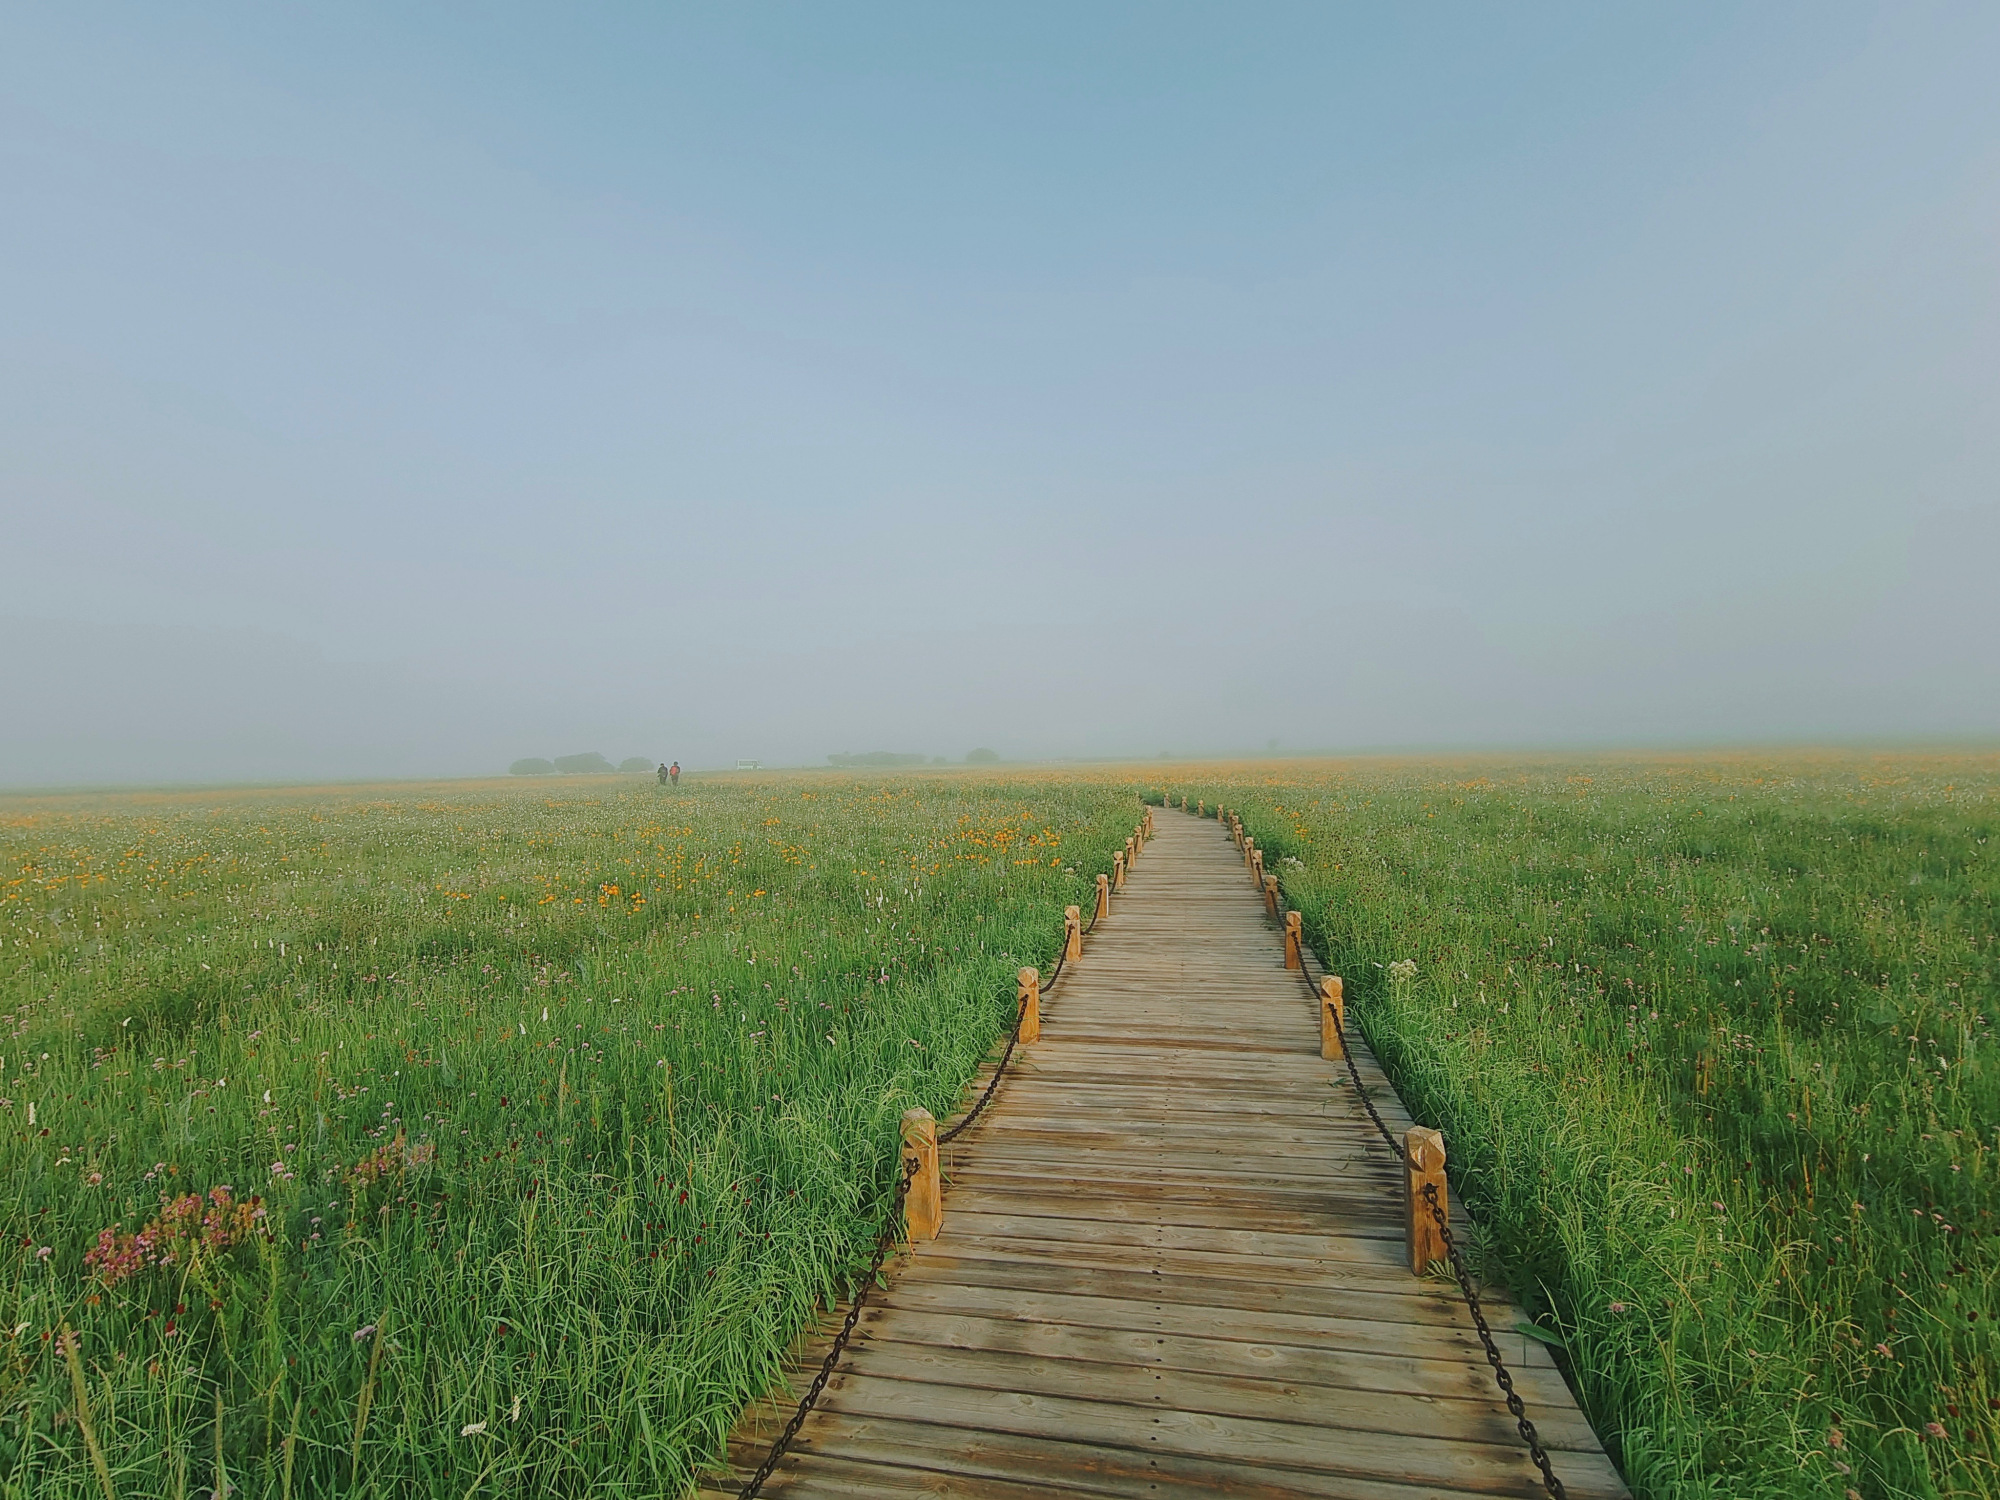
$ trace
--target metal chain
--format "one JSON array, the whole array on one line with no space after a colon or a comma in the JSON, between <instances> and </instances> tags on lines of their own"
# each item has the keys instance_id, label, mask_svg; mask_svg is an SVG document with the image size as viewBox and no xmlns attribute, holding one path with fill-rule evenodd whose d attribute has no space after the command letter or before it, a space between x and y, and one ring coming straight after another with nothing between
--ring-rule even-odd
<instances>
[{"instance_id":1,"label":"metal chain","mask_svg":"<svg viewBox=\"0 0 2000 1500\"><path fill-rule=\"evenodd\" d=\"M1018 1007L1016 1020L1005 1049L988 1084L973 1107L959 1122L937 1136L937 1144L942 1145L948 1143L966 1130L981 1114L993 1096L1018 1043L1025 1010L1025 1003Z\"/></svg>"},{"instance_id":2,"label":"metal chain","mask_svg":"<svg viewBox=\"0 0 2000 1500\"><path fill-rule=\"evenodd\" d=\"M1517 1393L1485 1319L1478 1294L1474 1289L1471 1274L1447 1221L1436 1184L1427 1182L1422 1186L1422 1195L1429 1207L1498 1385L1504 1394L1506 1406L1511 1414L1550 1495L1557 1500L1567 1500L1565 1487L1555 1474L1532 1421L1526 1415L1523 1401Z\"/></svg>"},{"instance_id":3,"label":"metal chain","mask_svg":"<svg viewBox=\"0 0 2000 1500\"><path fill-rule=\"evenodd\" d=\"M760 1467L738 1492L738 1500L754 1500L789 1448L831 1378L897 1236L898 1219L916 1169L912 1160L895 1187L886 1223L877 1243L871 1266L815 1378ZM956 1124L936 1136L936 1145L945 1145L967 1130L988 1106L1018 1046L1025 1004L1017 1007L1016 1019L998 1064L976 1103ZM1055 966L1041 992L1046 994L1061 976L1068 953L1067 923ZM1095 911L1090 924L1082 929L1087 933L1097 920Z\"/></svg>"},{"instance_id":4,"label":"metal chain","mask_svg":"<svg viewBox=\"0 0 2000 1500\"><path fill-rule=\"evenodd\" d=\"M753 1500L782 1459L825 1388L852 1335L882 1267L898 1236L900 1215L917 1167L912 1159L896 1183L886 1222L877 1241L870 1268L856 1295L841 1328L807 1392L760 1467L738 1492L738 1500Z\"/></svg>"},{"instance_id":5,"label":"metal chain","mask_svg":"<svg viewBox=\"0 0 2000 1500\"><path fill-rule=\"evenodd\" d=\"M1436 1186L1427 1182L1421 1190L1440 1232L1453 1271L1499 1388L1548 1492L1556 1500L1567 1500L1567 1492L1555 1473L1490 1332L1471 1273L1447 1222ZM1400 1157L1402 1149L1365 1089L1345 1029L1343 1016L1336 1010L1335 1019L1343 1057L1357 1098L1387 1145ZM1324 1001L1305 969L1302 950L1300 969L1301 980L1318 1005Z\"/></svg>"}]
</instances>

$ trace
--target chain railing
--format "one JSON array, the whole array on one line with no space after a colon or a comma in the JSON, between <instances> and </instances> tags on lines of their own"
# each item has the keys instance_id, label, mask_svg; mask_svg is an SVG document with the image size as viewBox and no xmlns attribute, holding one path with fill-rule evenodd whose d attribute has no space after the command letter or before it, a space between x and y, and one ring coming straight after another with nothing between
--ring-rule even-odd
<instances>
[{"instance_id":1,"label":"chain railing","mask_svg":"<svg viewBox=\"0 0 2000 1500\"><path fill-rule=\"evenodd\" d=\"M898 1237L899 1219L917 1168L908 1161L894 1188L883 1229L879 1234L867 1276L861 1283L841 1327L806 1393L758 1469L738 1492L738 1500L754 1500L787 1451L828 1383L854 1331L883 1266Z\"/></svg>"},{"instance_id":2,"label":"chain railing","mask_svg":"<svg viewBox=\"0 0 2000 1500\"><path fill-rule=\"evenodd\" d=\"M807 1390L758 1469L737 1492L738 1500L754 1500L784 1457L835 1372L884 1265L899 1236L899 1220L918 1169L914 1159L906 1158L904 1170L896 1183L883 1228L878 1237L869 1271ZM1021 1001L1003 1052L979 1098L958 1122L935 1136L935 1145L945 1145L964 1133L986 1110L1019 1045L1027 1005ZM1062 976L1070 949L1073 931L1086 934L1094 928L1105 907L1095 907L1089 923L1074 929L1066 914L1062 942L1047 982L1039 984L1039 995L1047 996Z\"/></svg>"},{"instance_id":3,"label":"chain railing","mask_svg":"<svg viewBox=\"0 0 2000 1500\"><path fill-rule=\"evenodd\" d=\"M1556 1475L1486 1321L1472 1272L1449 1226L1444 1203L1435 1182L1423 1183L1420 1196L1428 1207L1485 1354L1508 1409L1549 1494L1556 1500L1567 1500L1567 1490ZM1324 1006L1331 1014L1354 1093L1386 1145L1401 1159L1405 1151L1369 1096L1347 1039L1342 1008L1329 1004L1315 985L1301 957L1298 973L1317 1006Z\"/></svg>"}]
</instances>

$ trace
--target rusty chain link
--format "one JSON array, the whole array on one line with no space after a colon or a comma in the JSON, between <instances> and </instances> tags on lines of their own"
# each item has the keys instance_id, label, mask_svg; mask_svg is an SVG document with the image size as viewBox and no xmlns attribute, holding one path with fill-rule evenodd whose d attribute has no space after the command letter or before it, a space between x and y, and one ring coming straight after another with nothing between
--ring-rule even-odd
<instances>
[{"instance_id":1,"label":"rusty chain link","mask_svg":"<svg viewBox=\"0 0 2000 1500\"><path fill-rule=\"evenodd\" d=\"M1473 1276L1452 1234L1435 1184L1425 1183L1421 1191L1440 1232L1455 1277L1507 1407L1548 1492L1556 1500L1567 1500L1567 1491L1556 1474L1503 1361L1485 1318ZM1365 1090L1348 1038L1341 1012L1334 1012L1343 1057L1357 1098L1389 1148L1401 1159L1402 1148ZM1300 978L1317 1005L1325 1005L1321 991L1315 987L1303 961L1304 941L1301 933Z\"/></svg>"},{"instance_id":2,"label":"rusty chain link","mask_svg":"<svg viewBox=\"0 0 2000 1500\"><path fill-rule=\"evenodd\" d=\"M787 1451L832 1377L891 1249L898 1238L899 1217L917 1168L912 1159L895 1185L885 1225L877 1241L873 1260L838 1333L808 1389L759 1468L738 1491L738 1500L754 1500ZM936 1145L945 1145L967 1130L988 1106L1018 1046L1026 1005L1017 1003L1016 1018L999 1062L976 1103L954 1126L936 1136ZM1060 978L1068 953L1068 920L1055 965L1040 992L1046 996ZM1095 910L1090 923L1081 929L1087 933L1096 924Z\"/></svg>"},{"instance_id":3,"label":"rusty chain link","mask_svg":"<svg viewBox=\"0 0 2000 1500\"><path fill-rule=\"evenodd\" d=\"M738 1492L738 1500L753 1500L782 1459L830 1379L852 1335L889 1252L898 1237L899 1217L916 1169L914 1161L908 1162L895 1187L886 1221L878 1238L868 1274L860 1285L841 1328L814 1379L790 1420L758 1469Z\"/></svg>"}]
</instances>

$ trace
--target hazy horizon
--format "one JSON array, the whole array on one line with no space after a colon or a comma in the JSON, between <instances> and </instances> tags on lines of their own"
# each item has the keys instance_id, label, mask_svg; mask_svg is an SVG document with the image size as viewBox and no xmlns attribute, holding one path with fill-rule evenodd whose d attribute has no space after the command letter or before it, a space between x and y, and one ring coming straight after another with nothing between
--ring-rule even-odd
<instances>
[{"instance_id":1,"label":"hazy horizon","mask_svg":"<svg viewBox=\"0 0 2000 1500\"><path fill-rule=\"evenodd\" d=\"M1403 750L1423 753L1966 742L2000 739L2000 116L2000 10L1970 5L1337 12L1314 7L552 13L21 5L0 18L0 275L0 788L501 775L515 758L594 751L702 766L823 764L828 753L996 751L1011 761Z\"/></svg>"}]
</instances>

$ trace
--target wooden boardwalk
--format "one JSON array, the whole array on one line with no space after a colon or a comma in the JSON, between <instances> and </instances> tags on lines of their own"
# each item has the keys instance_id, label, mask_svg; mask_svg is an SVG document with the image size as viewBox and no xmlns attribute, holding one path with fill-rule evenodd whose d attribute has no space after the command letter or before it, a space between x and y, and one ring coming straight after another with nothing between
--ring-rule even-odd
<instances>
[{"instance_id":1,"label":"wooden boardwalk","mask_svg":"<svg viewBox=\"0 0 2000 1500\"><path fill-rule=\"evenodd\" d=\"M1408 1500L1434 1495L1540 1496L1543 1488L1498 1394L1456 1286L1405 1270L1398 1165L1354 1101L1343 1063L1320 1060L1317 1012L1251 886L1239 853L1218 824L1163 810L1128 887L1045 1005L1043 1038L1012 1066L986 1116L947 1150L943 1234L899 1261L765 1495L791 1500L821 1497L1236 1496ZM1496 1293L1488 1317L1558 1474L1576 1500L1627 1493L1542 1345L1509 1331L1520 1315ZM743 1429L730 1454L738 1477L755 1465L786 1412L766 1406ZM1375 1062L1353 1036L1361 1072L1392 1130L1411 1123Z\"/></svg>"}]
</instances>

